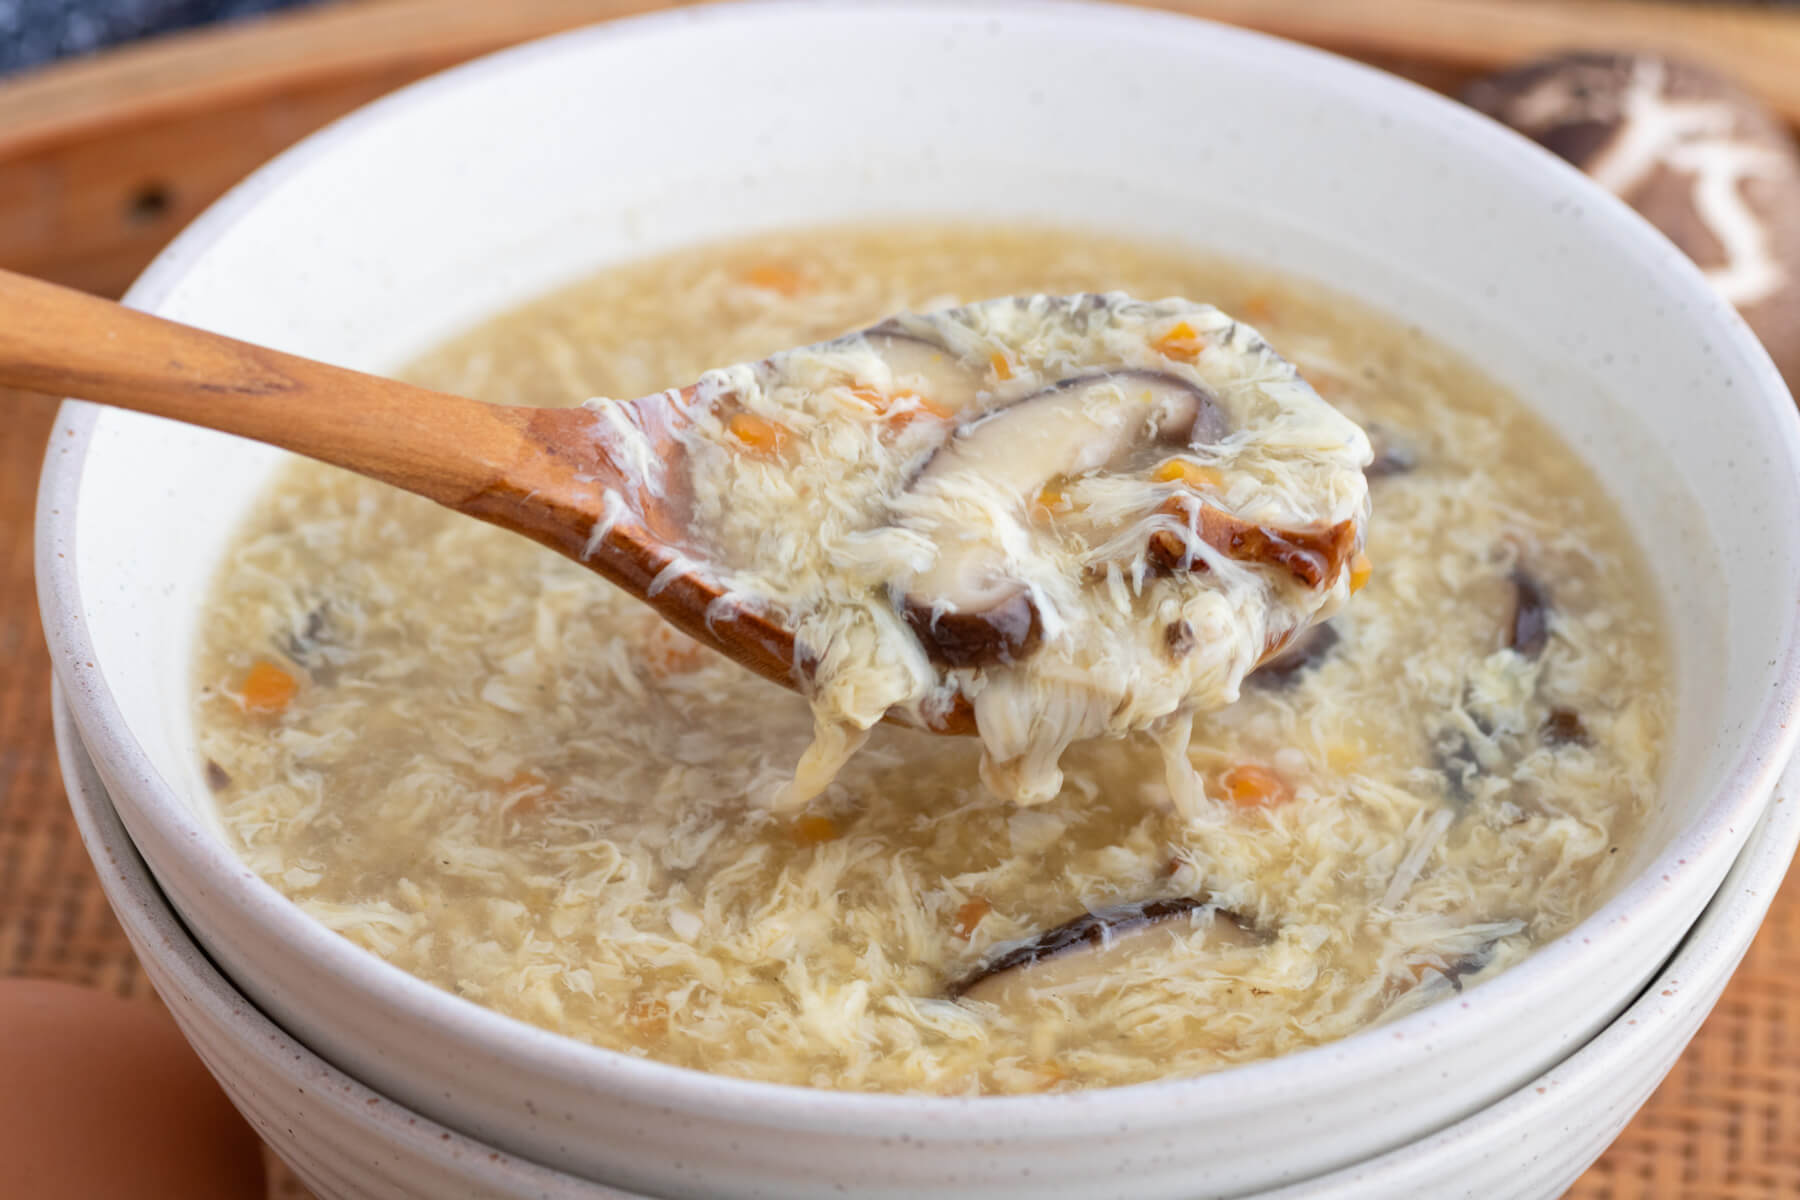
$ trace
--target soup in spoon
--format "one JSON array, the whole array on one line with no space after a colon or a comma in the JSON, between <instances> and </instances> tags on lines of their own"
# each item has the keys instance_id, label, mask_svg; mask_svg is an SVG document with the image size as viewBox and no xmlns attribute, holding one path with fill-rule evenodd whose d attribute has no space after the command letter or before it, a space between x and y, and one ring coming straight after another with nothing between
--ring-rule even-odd
<instances>
[{"instance_id":1,"label":"soup in spoon","mask_svg":"<svg viewBox=\"0 0 1800 1200\"><path fill-rule=\"evenodd\" d=\"M640 454L654 492L681 496L702 570L731 610L761 608L794 633L816 719L815 739L777 803L793 807L819 794L884 715L933 729L959 708L973 709L988 786L1015 803L1043 803L1061 791L1060 756L1075 739L1152 731L1164 747L1170 793L1185 816L1197 816L1204 788L1185 756L1193 715L1234 701L1244 677L1347 598L1366 527L1368 443L1361 430L1326 403L1254 330L1210 305L1088 294L1010 298L892 319L857 334L703 375L693 391L674 464ZM629 432L628 407L589 401L612 425Z\"/></svg>"}]
</instances>

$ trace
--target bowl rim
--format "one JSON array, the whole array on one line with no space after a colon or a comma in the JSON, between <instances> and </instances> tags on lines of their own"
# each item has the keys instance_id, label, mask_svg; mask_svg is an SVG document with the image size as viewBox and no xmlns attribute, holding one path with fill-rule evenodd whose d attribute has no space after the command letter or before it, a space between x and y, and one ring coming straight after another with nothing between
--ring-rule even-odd
<instances>
[{"instance_id":1,"label":"bowl rim","mask_svg":"<svg viewBox=\"0 0 1800 1200\"><path fill-rule=\"evenodd\" d=\"M96 663L76 572L76 505L99 406L70 400L60 410L40 486L36 532L40 609L54 664L91 752L143 786L138 805L185 867L210 883L217 900L262 914L282 941L337 976L406 1008L418 1025L577 1088L657 1098L708 1116L739 1118L748 1110L792 1130L898 1131L928 1118L947 1136L980 1140L1028 1127L1044 1137L1092 1127L1096 1107L1110 1120L1160 1124L1185 1107L1278 1102L1331 1081L1342 1088L1372 1074L1426 1069L1447 1005L1437 1005L1329 1043L1199 1076L1045 1095L953 1097L847 1092L722 1076L608 1050L510 1018L427 984L325 928L257 876L191 813L133 736ZM1083 0L989 0L982 13L1083 28L1154 25L1165 39L1205 39L1250 59L1304 64L1313 76L1354 88L1370 105L1445 137L1478 143L1505 167L1579 194L1583 205L1695 312L1696 322L1744 357L1748 371L1736 391L1777 419L1768 450L1793 466L1789 510L1800 516L1800 425L1777 369L1735 310L1711 291L1699 269L1637 213L1548 151L1466 107L1406 80L1311 47L1182 14ZM1739 749L1697 818L1596 911L1517 965L1460 997L1458 1029L1499 1029L1530 1020L1538 997L1556 980L1579 978L1582 961L1629 944L1635 924L1674 923L1697 907L1677 881L1697 875L1721 879L1757 820L1800 734L1800 605L1774 655L1780 678L1758 723L1733 735ZM842 9L823 0L753 0L664 11L595 24L490 54L397 90L312 134L259 168L196 218L151 264L126 295L126 303L155 312L196 262L266 195L363 131L453 91L594 45L660 37L698 23L769 24L772 20L969 15L955 0L872 0Z\"/></svg>"},{"instance_id":2,"label":"bowl rim","mask_svg":"<svg viewBox=\"0 0 1800 1200\"><path fill-rule=\"evenodd\" d=\"M1613 1076L1616 1065L1657 1040L1664 1027L1679 1023L1695 1002L1688 997L1719 972L1725 987L1772 903L1800 838L1800 761L1788 764L1777 796L1732 865L1726 881L1672 955L1638 997L1611 1022L1562 1061L1479 1110L1416 1141L1277 1189L1274 1195L1307 1200L1334 1186L1366 1183L1404 1162L1424 1156L1448 1173L1461 1142L1532 1120L1547 1088L1564 1097L1598 1085L1593 1079ZM242 1032L256 1053L290 1076L304 1076L322 1101L361 1120L372 1118L422 1156L464 1147L487 1151L489 1144L439 1125L329 1063L278 1025L213 964L184 925L138 852L93 764L59 684L51 683L54 734L79 834L98 871L114 875L156 939L147 944L175 978L184 1002L203 1009L221 1026ZM502 1151L501 1163L477 1152L467 1159L478 1173L514 1183L520 1171L544 1198L646 1200L640 1196ZM1732 944L1744 924L1752 926L1742 948Z\"/></svg>"}]
</instances>

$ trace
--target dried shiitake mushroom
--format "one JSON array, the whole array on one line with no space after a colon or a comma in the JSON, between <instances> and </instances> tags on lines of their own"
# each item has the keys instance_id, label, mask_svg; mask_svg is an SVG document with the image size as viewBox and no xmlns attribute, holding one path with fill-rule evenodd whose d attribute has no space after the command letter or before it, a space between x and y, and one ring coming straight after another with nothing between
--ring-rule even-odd
<instances>
[{"instance_id":1,"label":"dried shiitake mushroom","mask_svg":"<svg viewBox=\"0 0 1800 1200\"><path fill-rule=\"evenodd\" d=\"M1573 163L1642 213L1700 266L1719 293L1738 308L1769 351L1791 386L1800 392L1800 155L1783 125L1752 96L1706 67L1654 54L1574 51L1543 58L1476 81L1462 95L1467 103L1523 133Z\"/></svg>"}]
</instances>

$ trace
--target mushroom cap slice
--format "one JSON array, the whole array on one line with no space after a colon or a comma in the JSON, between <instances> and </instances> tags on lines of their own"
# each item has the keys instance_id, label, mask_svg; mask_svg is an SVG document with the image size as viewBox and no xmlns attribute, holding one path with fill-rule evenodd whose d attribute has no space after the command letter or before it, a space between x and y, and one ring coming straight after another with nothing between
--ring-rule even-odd
<instances>
[{"instance_id":1,"label":"mushroom cap slice","mask_svg":"<svg viewBox=\"0 0 1800 1200\"><path fill-rule=\"evenodd\" d=\"M1179 897L1122 904L1089 912L1026 941L1006 947L968 975L950 984L945 993L952 999L970 999L1015 1010L1030 1003L1033 993L1090 986L1121 970L1135 960L1167 952L1177 942L1191 937L1200 918L1207 918L1205 937L1220 948L1257 946L1263 942L1241 919L1208 899Z\"/></svg>"},{"instance_id":2,"label":"mushroom cap slice","mask_svg":"<svg viewBox=\"0 0 1800 1200\"><path fill-rule=\"evenodd\" d=\"M977 666L1014 661L1034 648L1042 628L1027 587L1009 563L1002 522L1019 521L1035 497L1054 479L1119 468L1149 445L1196 444L1196 439L1215 440L1224 433L1224 420L1213 397L1200 386L1177 376L1146 370L1122 370L1067 379L961 426L922 466L907 489L912 494L966 499L968 507L987 510L991 521L940 532L936 562L909 581L900 606L909 625L937 660L952 666Z\"/></svg>"},{"instance_id":3,"label":"mushroom cap slice","mask_svg":"<svg viewBox=\"0 0 1800 1200\"><path fill-rule=\"evenodd\" d=\"M958 357L941 346L888 323L871 329L860 335L865 344L887 365L896 383L914 390L936 404L953 412L962 412L971 406L978 394L981 381Z\"/></svg>"}]
</instances>

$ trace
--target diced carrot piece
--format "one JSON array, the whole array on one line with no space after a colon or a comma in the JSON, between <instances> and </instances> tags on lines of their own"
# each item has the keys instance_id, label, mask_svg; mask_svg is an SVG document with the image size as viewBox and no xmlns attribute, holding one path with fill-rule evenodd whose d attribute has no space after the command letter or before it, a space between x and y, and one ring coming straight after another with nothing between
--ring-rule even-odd
<instances>
[{"instance_id":1,"label":"diced carrot piece","mask_svg":"<svg viewBox=\"0 0 1800 1200\"><path fill-rule=\"evenodd\" d=\"M1165 357L1192 362L1206 349L1205 343L1185 320L1178 322L1151 343L1153 349Z\"/></svg>"},{"instance_id":2,"label":"diced carrot piece","mask_svg":"<svg viewBox=\"0 0 1800 1200\"><path fill-rule=\"evenodd\" d=\"M665 622L657 621L644 638L642 651L645 662L657 676L664 678L693 671L704 665L706 658L706 646Z\"/></svg>"},{"instance_id":3,"label":"diced carrot piece","mask_svg":"<svg viewBox=\"0 0 1800 1200\"><path fill-rule=\"evenodd\" d=\"M822 815L807 815L798 819L790 829L790 835L795 842L802 846L816 846L835 839L840 836L840 831L836 823L832 818Z\"/></svg>"},{"instance_id":4,"label":"diced carrot piece","mask_svg":"<svg viewBox=\"0 0 1800 1200\"><path fill-rule=\"evenodd\" d=\"M1010 363L1006 355L1000 352L994 352L990 357L990 364L994 374L1001 381L1010 380L1013 376L1013 371Z\"/></svg>"},{"instance_id":5,"label":"diced carrot piece","mask_svg":"<svg viewBox=\"0 0 1800 1200\"><path fill-rule=\"evenodd\" d=\"M1153 473L1153 479L1158 482L1179 482L1196 489L1206 488L1217 489L1223 485L1223 476L1217 469L1200 465L1181 458L1171 458L1158 466Z\"/></svg>"},{"instance_id":6,"label":"diced carrot piece","mask_svg":"<svg viewBox=\"0 0 1800 1200\"><path fill-rule=\"evenodd\" d=\"M982 920L992 909L992 903L984 897L975 896L963 903L958 909L953 926L956 935L964 940L970 939Z\"/></svg>"},{"instance_id":7,"label":"diced carrot piece","mask_svg":"<svg viewBox=\"0 0 1800 1200\"><path fill-rule=\"evenodd\" d=\"M736 412L728 419L728 429L732 436L751 451L765 456L778 454L785 446L792 434L783 426L750 412Z\"/></svg>"},{"instance_id":8,"label":"diced carrot piece","mask_svg":"<svg viewBox=\"0 0 1800 1200\"><path fill-rule=\"evenodd\" d=\"M1372 562L1365 553L1359 553L1353 558L1350 568L1349 586L1352 593L1360 591L1368 582L1372 573Z\"/></svg>"},{"instance_id":9,"label":"diced carrot piece","mask_svg":"<svg viewBox=\"0 0 1800 1200\"><path fill-rule=\"evenodd\" d=\"M808 279L793 267L777 263L765 263L756 265L745 271L742 277L743 282L752 287L790 297L797 296L812 289Z\"/></svg>"},{"instance_id":10,"label":"diced carrot piece","mask_svg":"<svg viewBox=\"0 0 1800 1200\"><path fill-rule=\"evenodd\" d=\"M1238 807L1249 808L1274 806L1291 799L1291 792L1284 780L1275 772L1259 765L1245 764L1230 768L1220 779L1225 799Z\"/></svg>"},{"instance_id":11,"label":"diced carrot piece","mask_svg":"<svg viewBox=\"0 0 1800 1200\"><path fill-rule=\"evenodd\" d=\"M637 997L628 1005L627 1016L639 1034L647 1036L660 1036L667 1032L669 1021L669 1007L663 1000Z\"/></svg>"},{"instance_id":12,"label":"diced carrot piece","mask_svg":"<svg viewBox=\"0 0 1800 1200\"><path fill-rule=\"evenodd\" d=\"M298 693L299 684L293 675L267 660L258 660L252 665L243 682L239 693L244 710L257 715L274 716L284 713Z\"/></svg>"},{"instance_id":13,"label":"diced carrot piece","mask_svg":"<svg viewBox=\"0 0 1800 1200\"><path fill-rule=\"evenodd\" d=\"M1246 318L1252 322L1260 324L1272 321L1275 316L1273 307L1267 295L1263 293L1256 293L1246 299L1242 310Z\"/></svg>"}]
</instances>

